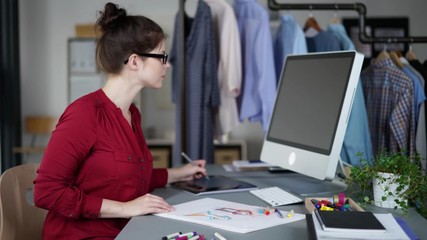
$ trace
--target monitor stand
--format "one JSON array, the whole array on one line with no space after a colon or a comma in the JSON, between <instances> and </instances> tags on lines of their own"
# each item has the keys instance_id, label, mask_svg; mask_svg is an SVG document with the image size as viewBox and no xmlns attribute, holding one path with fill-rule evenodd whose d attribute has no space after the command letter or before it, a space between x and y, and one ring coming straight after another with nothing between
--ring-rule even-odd
<instances>
[{"instance_id":1,"label":"monitor stand","mask_svg":"<svg viewBox=\"0 0 427 240\"><path fill-rule=\"evenodd\" d=\"M347 185L345 183L341 178L337 177L332 181L320 180L299 174L286 181L284 188L299 195L304 197L319 196L331 196L343 192L347 189Z\"/></svg>"},{"instance_id":2,"label":"monitor stand","mask_svg":"<svg viewBox=\"0 0 427 240\"><path fill-rule=\"evenodd\" d=\"M271 184L281 187L284 189L297 194L303 197L320 197L324 196L328 197L332 196L341 192L345 192L347 188L347 184L345 182L345 178L344 169L340 160L337 168L336 175L333 181L321 180L303 175L298 173L286 173L281 176L285 176L285 179L281 180L279 186L277 183L277 179L272 180L276 182Z\"/></svg>"}]
</instances>

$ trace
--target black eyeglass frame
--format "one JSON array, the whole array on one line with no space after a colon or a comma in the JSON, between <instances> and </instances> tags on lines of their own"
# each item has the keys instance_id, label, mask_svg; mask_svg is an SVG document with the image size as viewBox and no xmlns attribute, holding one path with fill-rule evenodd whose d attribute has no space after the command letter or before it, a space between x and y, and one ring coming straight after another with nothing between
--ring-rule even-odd
<instances>
[{"instance_id":1,"label":"black eyeglass frame","mask_svg":"<svg viewBox=\"0 0 427 240\"><path fill-rule=\"evenodd\" d=\"M165 53L161 54L145 53L135 53L140 56L156 58L161 59L163 64L166 64L168 59L168 54ZM129 58L124 61L124 64L127 64L129 60Z\"/></svg>"}]
</instances>

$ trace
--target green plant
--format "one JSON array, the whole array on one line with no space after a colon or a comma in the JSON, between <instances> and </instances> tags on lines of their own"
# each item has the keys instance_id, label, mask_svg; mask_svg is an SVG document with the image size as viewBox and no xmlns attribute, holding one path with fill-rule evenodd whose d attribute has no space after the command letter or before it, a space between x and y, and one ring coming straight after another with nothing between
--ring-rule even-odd
<instances>
[{"instance_id":1,"label":"green plant","mask_svg":"<svg viewBox=\"0 0 427 240\"><path fill-rule=\"evenodd\" d=\"M395 209L399 208L406 214L410 206L415 206L420 213L426 216L427 210L427 177L423 175L420 166L420 158L418 155L414 156L409 156L405 153L390 153L382 152L374 158L373 164L371 164L364 158L362 154L358 154L360 158L360 166L352 166L350 169L350 175L346 181L351 192L349 193L358 201L360 205L373 204L373 179L377 178L379 183L384 183L388 181L387 185L384 190L384 194L381 201L385 201L389 197L393 198L396 204ZM395 178L384 177L379 173L390 173L395 175ZM395 192L391 190L390 185L394 183L398 185Z\"/></svg>"}]
</instances>

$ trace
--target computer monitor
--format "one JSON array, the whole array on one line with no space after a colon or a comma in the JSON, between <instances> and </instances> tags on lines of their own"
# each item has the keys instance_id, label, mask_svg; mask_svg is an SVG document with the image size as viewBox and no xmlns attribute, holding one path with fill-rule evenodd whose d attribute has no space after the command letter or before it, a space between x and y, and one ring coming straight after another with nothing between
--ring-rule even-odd
<instances>
[{"instance_id":1,"label":"computer monitor","mask_svg":"<svg viewBox=\"0 0 427 240\"><path fill-rule=\"evenodd\" d=\"M275 104L268 131L263 144L261 154L261 160L304 175L321 180L334 180L345 133L356 89L359 79L364 57L363 55L354 51L338 51L336 52L310 53L301 55L289 55L284 63L278 88Z\"/></svg>"}]
</instances>

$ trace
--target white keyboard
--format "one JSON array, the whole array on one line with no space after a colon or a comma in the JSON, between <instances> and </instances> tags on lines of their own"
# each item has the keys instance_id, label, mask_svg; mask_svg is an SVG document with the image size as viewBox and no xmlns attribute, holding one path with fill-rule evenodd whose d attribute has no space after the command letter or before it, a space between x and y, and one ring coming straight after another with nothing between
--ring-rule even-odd
<instances>
[{"instance_id":1,"label":"white keyboard","mask_svg":"<svg viewBox=\"0 0 427 240\"><path fill-rule=\"evenodd\" d=\"M262 200L274 207L297 203L301 202L304 200L278 187L268 187L266 188L251 190L250 193L251 193Z\"/></svg>"}]
</instances>

